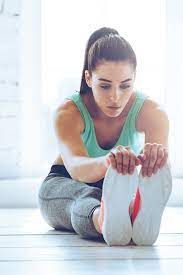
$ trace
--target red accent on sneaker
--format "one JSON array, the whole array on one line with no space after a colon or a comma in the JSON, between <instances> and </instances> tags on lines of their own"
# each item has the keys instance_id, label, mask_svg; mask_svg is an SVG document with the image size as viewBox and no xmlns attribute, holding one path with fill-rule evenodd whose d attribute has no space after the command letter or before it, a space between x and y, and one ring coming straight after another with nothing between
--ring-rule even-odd
<instances>
[{"instance_id":1,"label":"red accent on sneaker","mask_svg":"<svg viewBox=\"0 0 183 275\"><path fill-rule=\"evenodd\" d=\"M139 211L140 205L140 199L141 201L140 196L139 189L137 189L137 190L133 206L133 211L131 217L132 221L132 225Z\"/></svg>"}]
</instances>

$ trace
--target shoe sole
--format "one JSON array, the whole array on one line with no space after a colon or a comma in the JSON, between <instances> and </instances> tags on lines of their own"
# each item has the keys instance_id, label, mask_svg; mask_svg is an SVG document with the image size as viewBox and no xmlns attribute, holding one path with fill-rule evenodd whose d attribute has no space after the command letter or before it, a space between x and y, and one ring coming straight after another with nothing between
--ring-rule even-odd
<instances>
[{"instance_id":1,"label":"shoe sole","mask_svg":"<svg viewBox=\"0 0 183 275\"><path fill-rule=\"evenodd\" d=\"M131 241L132 233L132 226L130 217L129 212L129 206L135 192L137 188L138 182L138 173L136 167L132 175L128 174L124 175L119 173L111 166L109 166L104 179L103 184L102 198L104 203L104 218L102 226L102 231L103 237L105 241L109 246L116 245L116 246L121 245L127 245Z\"/></svg>"},{"instance_id":2,"label":"shoe sole","mask_svg":"<svg viewBox=\"0 0 183 275\"><path fill-rule=\"evenodd\" d=\"M166 204L168 200L172 190L172 178L170 170L170 166L167 162L162 168L158 170L156 174L154 174L150 177L143 177L140 171L139 176L139 184L140 202L140 206L139 211L135 220L133 224L133 228L132 239L136 245L152 245L156 241L159 234L161 222L162 215Z\"/></svg>"}]
</instances>

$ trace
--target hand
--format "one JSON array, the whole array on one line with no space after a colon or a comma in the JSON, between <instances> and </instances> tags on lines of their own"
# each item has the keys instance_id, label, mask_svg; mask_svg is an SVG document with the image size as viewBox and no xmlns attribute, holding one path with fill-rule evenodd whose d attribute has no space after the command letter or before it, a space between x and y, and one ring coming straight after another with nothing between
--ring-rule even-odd
<instances>
[{"instance_id":1,"label":"hand","mask_svg":"<svg viewBox=\"0 0 183 275\"><path fill-rule=\"evenodd\" d=\"M137 157L141 159L143 155L144 156L145 154L145 161L141 160L142 167L141 169L143 178L145 176L149 176L149 178L152 174L156 174L158 169L162 168L165 164L168 158L168 150L165 148L164 148L162 144L152 143L146 143L143 150L143 153L137 156Z\"/></svg>"},{"instance_id":2,"label":"hand","mask_svg":"<svg viewBox=\"0 0 183 275\"><path fill-rule=\"evenodd\" d=\"M133 152L129 146L124 146L120 145L112 149L106 156L106 160L109 166L111 164L113 168L117 170L118 173L127 174L125 173L133 174L136 165L137 167L141 162L141 160L140 159L136 157L135 153Z\"/></svg>"}]
</instances>

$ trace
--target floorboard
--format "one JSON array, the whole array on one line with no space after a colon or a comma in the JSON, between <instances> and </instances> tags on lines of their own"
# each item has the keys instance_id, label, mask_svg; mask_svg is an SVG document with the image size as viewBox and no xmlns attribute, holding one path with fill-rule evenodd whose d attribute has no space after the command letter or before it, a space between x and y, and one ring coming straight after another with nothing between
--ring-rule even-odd
<instances>
[{"instance_id":1,"label":"floorboard","mask_svg":"<svg viewBox=\"0 0 183 275\"><path fill-rule=\"evenodd\" d=\"M17 274L22 275L42 274L46 275L51 274L55 275L59 274L90 274L94 275L102 272L102 275L115 274L150 274L157 275L161 274L182 275L183 265L183 208L171 207L167 207L164 212L159 237L154 245L146 247L140 246L108 247L105 242L80 238L76 233L65 230L55 230L45 223L38 208L12 209L0 209L0 217L1 221L0 228L0 275Z\"/></svg>"}]
</instances>

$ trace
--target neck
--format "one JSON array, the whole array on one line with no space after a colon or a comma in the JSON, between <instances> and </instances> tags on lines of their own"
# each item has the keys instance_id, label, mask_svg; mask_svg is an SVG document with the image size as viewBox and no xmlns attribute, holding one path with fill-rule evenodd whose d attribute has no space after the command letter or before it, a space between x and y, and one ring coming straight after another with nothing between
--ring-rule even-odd
<instances>
[{"instance_id":1,"label":"neck","mask_svg":"<svg viewBox=\"0 0 183 275\"><path fill-rule=\"evenodd\" d=\"M101 110L97 105L94 99L93 94L92 92L89 93L84 95L83 98L84 101L86 106L87 106L88 111L89 111L92 118L102 120L108 122L115 122L121 120L125 117L127 116L129 109L129 105L130 107L135 97L135 93L132 93L132 94L129 100L125 106L121 113L118 117L112 117L112 118L104 114Z\"/></svg>"}]
</instances>

